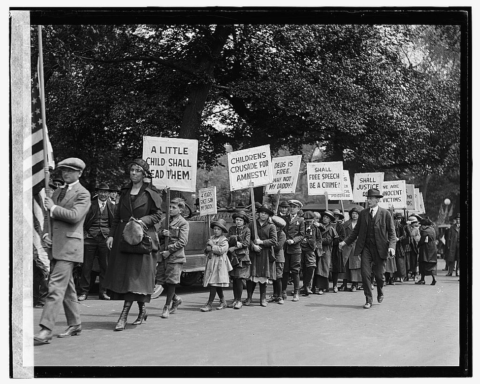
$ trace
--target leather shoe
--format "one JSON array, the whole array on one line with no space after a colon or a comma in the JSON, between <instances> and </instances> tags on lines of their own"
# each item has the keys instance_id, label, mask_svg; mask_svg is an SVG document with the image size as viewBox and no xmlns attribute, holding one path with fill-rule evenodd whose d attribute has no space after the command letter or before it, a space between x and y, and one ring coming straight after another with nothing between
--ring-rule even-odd
<instances>
[{"instance_id":1,"label":"leather shoe","mask_svg":"<svg viewBox=\"0 0 480 384\"><path fill-rule=\"evenodd\" d=\"M79 296L78 296L77 300L79 301L83 301L87 299L87 295L83 294Z\"/></svg>"},{"instance_id":2,"label":"leather shoe","mask_svg":"<svg viewBox=\"0 0 480 384\"><path fill-rule=\"evenodd\" d=\"M105 293L100 295L99 294L99 299L102 300L110 300L110 297L106 294Z\"/></svg>"},{"instance_id":3,"label":"leather shoe","mask_svg":"<svg viewBox=\"0 0 480 384\"><path fill-rule=\"evenodd\" d=\"M378 303L382 303L384 298L384 296L378 296L377 299Z\"/></svg>"},{"instance_id":4,"label":"leather shoe","mask_svg":"<svg viewBox=\"0 0 480 384\"><path fill-rule=\"evenodd\" d=\"M368 302L362 307L366 309L370 309L372 305L372 304Z\"/></svg>"},{"instance_id":5,"label":"leather shoe","mask_svg":"<svg viewBox=\"0 0 480 384\"><path fill-rule=\"evenodd\" d=\"M52 338L52 331L47 328L42 327L42 328L38 334L34 335L34 340L45 344L50 343L50 342Z\"/></svg>"},{"instance_id":6,"label":"leather shoe","mask_svg":"<svg viewBox=\"0 0 480 384\"><path fill-rule=\"evenodd\" d=\"M170 308L169 313L171 314L175 313L179 306L182 304L183 300L182 301L181 297L177 296L175 301L174 299L172 302L171 310Z\"/></svg>"},{"instance_id":7,"label":"leather shoe","mask_svg":"<svg viewBox=\"0 0 480 384\"><path fill-rule=\"evenodd\" d=\"M65 332L60 334L56 337L61 338L72 336L75 336L80 334L82 330L81 324L77 325L71 326L69 326Z\"/></svg>"}]
</instances>

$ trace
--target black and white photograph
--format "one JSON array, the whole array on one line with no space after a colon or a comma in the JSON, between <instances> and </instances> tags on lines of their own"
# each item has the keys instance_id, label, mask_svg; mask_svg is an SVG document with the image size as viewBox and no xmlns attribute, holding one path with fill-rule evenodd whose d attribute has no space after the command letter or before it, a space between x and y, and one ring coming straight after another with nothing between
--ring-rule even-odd
<instances>
[{"instance_id":1,"label":"black and white photograph","mask_svg":"<svg viewBox=\"0 0 480 384\"><path fill-rule=\"evenodd\" d=\"M9 378L359 378L472 377L472 159L476 151L472 133L472 7L457 5L431 7L367 6L201 6L161 5L100 8L9 7L9 139L10 168L9 337Z\"/></svg>"}]
</instances>

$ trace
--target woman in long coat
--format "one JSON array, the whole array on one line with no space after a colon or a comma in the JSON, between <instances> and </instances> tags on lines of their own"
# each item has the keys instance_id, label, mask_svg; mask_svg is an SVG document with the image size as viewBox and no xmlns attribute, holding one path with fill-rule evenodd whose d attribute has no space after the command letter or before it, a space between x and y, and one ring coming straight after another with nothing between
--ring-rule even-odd
<instances>
[{"instance_id":1,"label":"woman in long coat","mask_svg":"<svg viewBox=\"0 0 480 384\"><path fill-rule=\"evenodd\" d=\"M233 280L233 285L234 299L232 303L227 306L230 308L241 309L242 305L243 281L250 277L250 266L251 262L249 256L249 252L251 237L250 229L248 226L249 222L249 218L244 211L233 213L232 217L236 225L231 226L228 231L229 251L228 255L233 269L230 274Z\"/></svg>"},{"instance_id":2,"label":"woman in long coat","mask_svg":"<svg viewBox=\"0 0 480 384\"><path fill-rule=\"evenodd\" d=\"M407 260L405 252L405 244L406 236L404 228L404 225L401 221L403 216L398 212L394 214L394 222L397 241L396 244L395 257L397 270L395 276L398 281L402 282L406 277L408 272L407 269Z\"/></svg>"},{"instance_id":3,"label":"woman in long coat","mask_svg":"<svg viewBox=\"0 0 480 384\"><path fill-rule=\"evenodd\" d=\"M425 275L432 275L432 281L431 286L436 284L435 276L437 271L437 249L435 241L436 241L436 233L431 220L427 217L421 220L420 234L421 238L418 244L419 250L419 267L421 278L416 284L425 284Z\"/></svg>"},{"instance_id":4,"label":"woman in long coat","mask_svg":"<svg viewBox=\"0 0 480 384\"><path fill-rule=\"evenodd\" d=\"M334 239L338 236L336 231L332 224L335 220L333 213L329 211L325 211L322 216L322 222L325 230L322 234L322 251L321 256L317 256L317 265L315 273L314 289L315 293L322 295L324 292L328 292L329 288L329 275L331 267L332 250L334 241Z\"/></svg>"},{"instance_id":5,"label":"woman in long coat","mask_svg":"<svg viewBox=\"0 0 480 384\"><path fill-rule=\"evenodd\" d=\"M354 251L356 244L356 240L350 245L345 245L342 249L343 257L347 258L346 271L346 277L343 282L346 288L348 280L352 283L351 287L351 291L353 292L357 291L359 281L362 282L361 267L361 255L354 256ZM358 221L359 213L358 209L354 207L349 211L350 220L344 223L345 234L345 238L348 238L353 231Z\"/></svg>"},{"instance_id":6,"label":"woman in long coat","mask_svg":"<svg viewBox=\"0 0 480 384\"><path fill-rule=\"evenodd\" d=\"M460 225L460 224L457 225L457 218L448 230L448 234L446 238L446 242L448 251L446 257L446 261L448 268L448 272L446 276L452 276L453 271L456 261L457 263L457 267L455 270L456 277L458 274L459 250ZM459 214L458 216L458 222L459 220Z\"/></svg>"},{"instance_id":7,"label":"woman in long coat","mask_svg":"<svg viewBox=\"0 0 480 384\"><path fill-rule=\"evenodd\" d=\"M332 224L335 229L337 233L338 237L334 240L332 248L332 270L333 292L336 293L338 292L337 283L339 278L343 280L345 278L346 268L346 259L343 254L343 251L339 249L338 244L345 239L345 230L343 221L344 215L337 209L333 211L335 218L335 223ZM346 284L342 284L339 290L346 290Z\"/></svg>"},{"instance_id":8,"label":"woman in long coat","mask_svg":"<svg viewBox=\"0 0 480 384\"><path fill-rule=\"evenodd\" d=\"M139 316L133 324L141 324L147 317L144 303L150 302L150 297L154 289L156 261L156 252L158 248L158 239L154 226L161 218L161 198L158 190L148 183L143 183L143 178L149 171L149 166L143 159L137 159L128 164L128 171L132 182L121 189L119 204L116 208L113 222L107 242L107 247L111 250L105 280L105 286L112 300L124 300L124 306L115 328L116 332L125 329L127 317L133 302L137 301L139 308ZM140 253L129 253L122 251L121 244L123 230L131 217L140 219L152 240L152 252L144 254Z\"/></svg>"},{"instance_id":9,"label":"woman in long coat","mask_svg":"<svg viewBox=\"0 0 480 384\"><path fill-rule=\"evenodd\" d=\"M406 237L405 251L408 262L408 270L410 273L414 281L416 276L418 263L418 242L420 239L420 234L418 226L418 218L415 216L410 216L408 219L407 224L404 228ZM408 282L408 274L406 279Z\"/></svg>"},{"instance_id":10,"label":"woman in long coat","mask_svg":"<svg viewBox=\"0 0 480 384\"><path fill-rule=\"evenodd\" d=\"M260 218L256 222L258 239L255 239L255 234L251 233L251 247L250 258L251 262L250 277L247 283L247 298L243 304L247 306L251 305L253 293L258 282L260 286L260 304L263 308L267 306L266 291L266 287L268 280L276 280L275 271L275 259L274 252L272 248L276 246L277 242L276 226L269 222L269 217L273 216L274 214L270 207L263 206L257 209Z\"/></svg>"}]
</instances>

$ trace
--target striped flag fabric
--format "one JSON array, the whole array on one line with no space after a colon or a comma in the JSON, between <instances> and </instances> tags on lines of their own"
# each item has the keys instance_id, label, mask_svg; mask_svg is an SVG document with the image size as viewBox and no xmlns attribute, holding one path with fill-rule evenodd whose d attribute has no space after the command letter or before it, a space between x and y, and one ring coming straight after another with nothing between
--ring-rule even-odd
<instances>
[{"instance_id":1,"label":"striped flag fabric","mask_svg":"<svg viewBox=\"0 0 480 384\"><path fill-rule=\"evenodd\" d=\"M27 187L31 187L34 196L38 194L44 186L45 173L44 172L44 157L43 140L47 141L48 154L47 152L48 166L54 168L53 151L48 135L46 125L44 133L41 109L40 84L38 75L39 69L39 61L36 69L31 79L32 83L31 91L32 91L32 123L31 135L25 138L24 145L24 150L32 153L25 157L24 166L24 172L31 168L31 177L24 179Z\"/></svg>"}]
</instances>

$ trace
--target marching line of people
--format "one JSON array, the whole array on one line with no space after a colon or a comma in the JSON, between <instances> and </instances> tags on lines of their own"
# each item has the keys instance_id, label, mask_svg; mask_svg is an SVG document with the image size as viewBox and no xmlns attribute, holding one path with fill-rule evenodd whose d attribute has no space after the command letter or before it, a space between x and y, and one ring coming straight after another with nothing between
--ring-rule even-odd
<instances>
[{"instance_id":1,"label":"marching line of people","mask_svg":"<svg viewBox=\"0 0 480 384\"><path fill-rule=\"evenodd\" d=\"M350 220L344 223L344 216L339 210L322 212L302 211L303 204L297 200L281 201L277 216L270 205L256 205L255 218L243 210L233 214L234 224L229 228L223 218L210 223L214 233L205 244L206 262L203 285L209 288L208 302L198 310L205 312L230 308L238 310L245 306L252 306L255 289L259 285L260 307L267 307L268 303L285 304L289 279L293 283L292 302L299 302L301 293L305 297L333 292L363 290L365 299L364 309L372 308L374 284L377 289L377 303L383 303L385 283L410 280L408 274L415 280L418 266L421 277L415 284L425 284L425 276L431 275L435 286L437 256L435 231L429 218L412 215L407 219L378 206L382 196L378 190L370 189L367 194L367 208L360 211L354 208L349 212ZM162 218L160 191L144 180L149 174L149 165L142 159L131 161L127 166L130 183L121 188L116 206L108 202L107 185L100 184L98 199L91 202L89 193L78 181L86 165L81 159L71 158L59 163L65 185L55 190L51 197L45 197L45 205L52 220L51 233L44 233L45 244L51 248L52 266L48 286L48 292L40 321L41 331L33 337L39 343L49 343L53 336L53 327L63 304L69 328L57 337L80 335L82 327L77 303L87 297L90 281L82 275L78 297L75 288L73 273L76 263L83 263L83 272L89 276L95 253L101 256L100 299L123 301L123 309L113 330L122 331L126 328L128 315L134 301L138 306L138 316L132 325L141 325L148 317L145 305L165 291L167 297L160 317L166 319L178 310L183 300L175 293L186 259L184 250L188 241L189 223L182 217L186 202L179 198L170 201L168 218ZM450 229L447 241L449 252L458 258L459 218L458 225ZM228 303L224 291L231 282L233 287L233 299ZM267 284L273 285L273 294L267 299ZM219 300L218 307L212 306L217 295ZM244 281L246 285L246 298L243 300ZM301 274L303 278L303 287L299 287Z\"/></svg>"}]
</instances>

